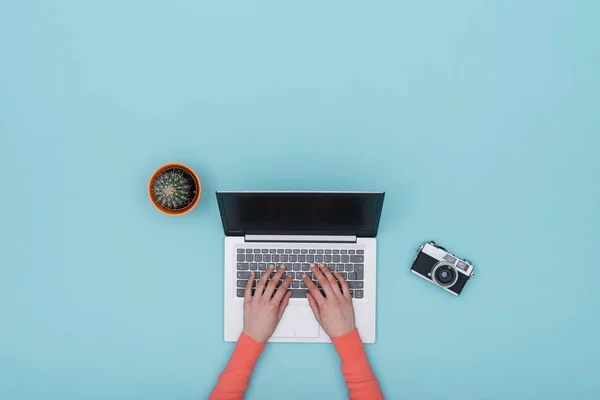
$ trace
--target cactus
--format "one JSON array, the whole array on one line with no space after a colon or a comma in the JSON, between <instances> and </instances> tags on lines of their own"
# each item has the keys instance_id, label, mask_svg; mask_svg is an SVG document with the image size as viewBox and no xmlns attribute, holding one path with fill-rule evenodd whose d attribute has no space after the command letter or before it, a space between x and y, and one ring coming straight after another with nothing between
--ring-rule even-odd
<instances>
[{"instance_id":1,"label":"cactus","mask_svg":"<svg viewBox=\"0 0 600 400\"><path fill-rule=\"evenodd\" d=\"M177 210L184 208L192 202L196 195L196 185L194 179L187 171L175 168L171 168L164 171L157 177L153 185L153 193L158 204L168 209Z\"/></svg>"}]
</instances>

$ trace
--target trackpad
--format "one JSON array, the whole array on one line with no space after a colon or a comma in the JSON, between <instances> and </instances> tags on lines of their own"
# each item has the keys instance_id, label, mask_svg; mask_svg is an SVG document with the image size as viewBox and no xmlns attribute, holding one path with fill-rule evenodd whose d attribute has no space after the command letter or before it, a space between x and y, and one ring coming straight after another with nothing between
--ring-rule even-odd
<instances>
[{"instance_id":1,"label":"trackpad","mask_svg":"<svg viewBox=\"0 0 600 400\"><path fill-rule=\"evenodd\" d=\"M276 330L272 336L276 338L319 338L319 326L309 306L295 306L289 305L286 310Z\"/></svg>"}]
</instances>

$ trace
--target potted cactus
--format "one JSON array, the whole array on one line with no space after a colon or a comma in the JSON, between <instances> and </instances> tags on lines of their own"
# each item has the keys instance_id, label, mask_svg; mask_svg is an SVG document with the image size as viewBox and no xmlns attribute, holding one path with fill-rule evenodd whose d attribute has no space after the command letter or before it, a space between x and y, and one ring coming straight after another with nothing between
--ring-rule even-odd
<instances>
[{"instance_id":1,"label":"potted cactus","mask_svg":"<svg viewBox=\"0 0 600 400\"><path fill-rule=\"evenodd\" d=\"M162 166L156 170L150 179L148 187L149 196L153 205L160 211L171 216L175 216L182 215L192 210L198 202L201 195L201 186L199 178L193 170L185 165L177 163L171 163Z\"/></svg>"}]
</instances>

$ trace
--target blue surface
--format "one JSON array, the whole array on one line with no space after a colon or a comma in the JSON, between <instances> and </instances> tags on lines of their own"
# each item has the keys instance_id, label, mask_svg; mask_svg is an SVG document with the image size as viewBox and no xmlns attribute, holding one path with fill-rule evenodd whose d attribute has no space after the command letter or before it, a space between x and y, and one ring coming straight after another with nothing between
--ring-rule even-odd
<instances>
[{"instance_id":1,"label":"blue surface","mask_svg":"<svg viewBox=\"0 0 600 400\"><path fill-rule=\"evenodd\" d=\"M205 399L234 346L222 342L223 235L214 194L215 189L387 190L379 238L378 341L366 351L389 399L596 399L600 397L598 246L600 217L600 29L599 1L387 1L383 2L181 1L5 1L0 4L0 211L1 215L0 308L0 399ZM247 399L342 399L347 395L332 346L278 344L267 347L255 371ZM167 218L150 206L145 189L153 169L170 160L192 165L203 181L204 194L196 210L185 217ZM477 275L458 300L408 272L417 245L431 238L475 263Z\"/></svg>"}]
</instances>

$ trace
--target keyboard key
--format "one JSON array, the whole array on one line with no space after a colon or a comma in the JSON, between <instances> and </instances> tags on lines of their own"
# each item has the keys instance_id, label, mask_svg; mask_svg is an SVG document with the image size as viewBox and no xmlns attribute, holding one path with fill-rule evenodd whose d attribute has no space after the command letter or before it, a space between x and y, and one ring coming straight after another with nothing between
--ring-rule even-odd
<instances>
[{"instance_id":1,"label":"keyboard key","mask_svg":"<svg viewBox=\"0 0 600 400\"><path fill-rule=\"evenodd\" d=\"M340 272L340 275L345 279L347 279L347 273L345 272Z\"/></svg>"},{"instance_id":2,"label":"keyboard key","mask_svg":"<svg viewBox=\"0 0 600 400\"><path fill-rule=\"evenodd\" d=\"M307 257L307 262L310 263L314 263L315 261L315 256L311 254L310 253Z\"/></svg>"},{"instance_id":3,"label":"keyboard key","mask_svg":"<svg viewBox=\"0 0 600 400\"><path fill-rule=\"evenodd\" d=\"M237 259L238 263L240 260L241 262L245 261L245 255L243 254L239 254L237 255Z\"/></svg>"},{"instance_id":4,"label":"keyboard key","mask_svg":"<svg viewBox=\"0 0 600 400\"><path fill-rule=\"evenodd\" d=\"M340 250L341 254L347 254L347 250L341 250L341 252Z\"/></svg>"},{"instance_id":5,"label":"keyboard key","mask_svg":"<svg viewBox=\"0 0 600 400\"><path fill-rule=\"evenodd\" d=\"M312 272L308 271L310 272L306 272L306 275L310 278L308 279L313 279L313 275Z\"/></svg>"},{"instance_id":6,"label":"keyboard key","mask_svg":"<svg viewBox=\"0 0 600 400\"><path fill-rule=\"evenodd\" d=\"M315 257L315 261L316 263L320 263L323 262L323 255L316 255Z\"/></svg>"},{"instance_id":7,"label":"keyboard key","mask_svg":"<svg viewBox=\"0 0 600 400\"><path fill-rule=\"evenodd\" d=\"M282 249L277 249L277 253L279 254L283 254L284 252L284 250Z\"/></svg>"},{"instance_id":8,"label":"keyboard key","mask_svg":"<svg viewBox=\"0 0 600 400\"><path fill-rule=\"evenodd\" d=\"M293 270L296 271L301 271L301 264L299 263L294 263L293 266Z\"/></svg>"},{"instance_id":9,"label":"keyboard key","mask_svg":"<svg viewBox=\"0 0 600 400\"><path fill-rule=\"evenodd\" d=\"M355 264L354 267L355 271L357 275L357 280L363 280L364 278L364 264Z\"/></svg>"},{"instance_id":10,"label":"keyboard key","mask_svg":"<svg viewBox=\"0 0 600 400\"><path fill-rule=\"evenodd\" d=\"M253 254L248 254L247 252L246 257L245 261L247 262L251 262L254 261L254 257Z\"/></svg>"},{"instance_id":11,"label":"keyboard key","mask_svg":"<svg viewBox=\"0 0 600 400\"><path fill-rule=\"evenodd\" d=\"M305 281L300 281L300 288L306 289L307 287L305 283L303 282Z\"/></svg>"},{"instance_id":12,"label":"keyboard key","mask_svg":"<svg viewBox=\"0 0 600 400\"><path fill-rule=\"evenodd\" d=\"M318 249L317 252L317 254L323 254L324 252L324 250L320 249Z\"/></svg>"},{"instance_id":13,"label":"keyboard key","mask_svg":"<svg viewBox=\"0 0 600 400\"><path fill-rule=\"evenodd\" d=\"M357 279L356 274L355 272L350 272L352 273L348 273L348 280L355 280Z\"/></svg>"},{"instance_id":14,"label":"keyboard key","mask_svg":"<svg viewBox=\"0 0 600 400\"><path fill-rule=\"evenodd\" d=\"M356 254L364 254L364 250L358 250L357 249Z\"/></svg>"},{"instance_id":15,"label":"keyboard key","mask_svg":"<svg viewBox=\"0 0 600 400\"><path fill-rule=\"evenodd\" d=\"M237 270L249 270L249 264L247 263L237 263Z\"/></svg>"},{"instance_id":16,"label":"keyboard key","mask_svg":"<svg viewBox=\"0 0 600 400\"><path fill-rule=\"evenodd\" d=\"M262 262L263 261L263 257L262 254L255 254L254 257L254 261L258 262Z\"/></svg>"},{"instance_id":17,"label":"keyboard key","mask_svg":"<svg viewBox=\"0 0 600 400\"><path fill-rule=\"evenodd\" d=\"M289 256L286 254L282 255L281 256L280 261L283 262L288 262L289 260Z\"/></svg>"},{"instance_id":18,"label":"keyboard key","mask_svg":"<svg viewBox=\"0 0 600 400\"><path fill-rule=\"evenodd\" d=\"M302 266L302 271L309 271L310 269L310 264L308 263L303 263Z\"/></svg>"},{"instance_id":19,"label":"keyboard key","mask_svg":"<svg viewBox=\"0 0 600 400\"><path fill-rule=\"evenodd\" d=\"M298 290L291 290L291 298L306 298L306 290L296 289Z\"/></svg>"},{"instance_id":20,"label":"keyboard key","mask_svg":"<svg viewBox=\"0 0 600 400\"><path fill-rule=\"evenodd\" d=\"M278 254L274 254L273 256L272 254L272 261L273 263L277 263L280 262L280 257L282 257Z\"/></svg>"},{"instance_id":21,"label":"keyboard key","mask_svg":"<svg viewBox=\"0 0 600 400\"><path fill-rule=\"evenodd\" d=\"M299 288L300 286L300 282L296 280L295 280L293 281L292 282L292 286L290 287L295 288Z\"/></svg>"},{"instance_id":22,"label":"keyboard key","mask_svg":"<svg viewBox=\"0 0 600 400\"><path fill-rule=\"evenodd\" d=\"M240 288L245 288L248 281L249 280L237 280L237 287Z\"/></svg>"},{"instance_id":23,"label":"keyboard key","mask_svg":"<svg viewBox=\"0 0 600 400\"><path fill-rule=\"evenodd\" d=\"M348 255L342 255L341 258L341 262L345 263L349 262L350 259Z\"/></svg>"},{"instance_id":24,"label":"keyboard key","mask_svg":"<svg viewBox=\"0 0 600 400\"><path fill-rule=\"evenodd\" d=\"M298 256L294 254L293 254L289 256L289 261L293 263L298 261Z\"/></svg>"},{"instance_id":25,"label":"keyboard key","mask_svg":"<svg viewBox=\"0 0 600 400\"><path fill-rule=\"evenodd\" d=\"M349 290L350 297L353 298L354 298L354 290Z\"/></svg>"},{"instance_id":26,"label":"keyboard key","mask_svg":"<svg viewBox=\"0 0 600 400\"><path fill-rule=\"evenodd\" d=\"M240 271L238 272L237 273L237 278L240 279L249 279L251 272L249 271Z\"/></svg>"},{"instance_id":27,"label":"keyboard key","mask_svg":"<svg viewBox=\"0 0 600 400\"><path fill-rule=\"evenodd\" d=\"M353 272L354 270L354 265L352 264L345 264L345 271L348 272Z\"/></svg>"},{"instance_id":28,"label":"keyboard key","mask_svg":"<svg viewBox=\"0 0 600 400\"><path fill-rule=\"evenodd\" d=\"M325 254L330 254L333 252L330 250L325 250Z\"/></svg>"},{"instance_id":29,"label":"keyboard key","mask_svg":"<svg viewBox=\"0 0 600 400\"><path fill-rule=\"evenodd\" d=\"M314 254L317 252L313 249L310 249L309 252L309 254Z\"/></svg>"},{"instance_id":30,"label":"keyboard key","mask_svg":"<svg viewBox=\"0 0 600 400\"><path fill-rule=\"evenodd\" d=\"M250 263L250 269L251 271L255 271L258 270L258 264L256 263Z\"/></svg>"},{"instance_id":31,"label":"keyboard key","mask_svg":"<svg viewBox=\"0 0 600 400\"><path fill-rule=\"evenodd\" d=\"M328 268L332 273L335 269L335 264L330 263L329 265L328 263Z\"/></svg>"},{"instance_id":32,"label":"keyboard key","mask_svg":"<svg viewBox=\"0 0 600 400\"><path fill-rule=\"evenodd\" d=\"M336 255L334 254L338 254L341 252L338 250L333 250L333 254Z\"/></svg>"},{"instance_id":33,"label":"keyboard key","mask_svg":"<svg viewBox=\"0 0 600 400\"><path fill-rule=\"evenodd\" d=\"M301 272L296 272L295 275L295 279L298 280L302 280L302 277L303 273Z\"/></svg>"},{"instance_id":34,"label":"keyboard key","mask_svg":"<svg viewBox=\"0 0 600 400\"><path fill-rule=\"evenodd\" d=\"M245 289L237 289L237 297L244 297Z\"/></svg>"},{"instance_id":35,"label":"keyboard key","mask_svg":"<svg viewBox=\"0 0 600 400\"><path fill-rule=\"evenodd\" d=\"M292 252L292 250L290 249L285 249L285 254L291 254Z\"/></svg>"},{"instance_id":36,"label":"keyboard key","mask_svg":"<svg viewBox=\"0 0 600 400\"><path fill-rule=\"evenodd\" d=\"M293 264L291 263L286 263L284 264L287 271L289 271L293 270Z\"/></svg>"},{"instance_id":37,"label":"keyboard key","mask_svg":"<svg viewBox=\"0 0 600 400\"><path fill-rule=\"evenodd\" d=\"M324 258L324 262L327 263L331 262L332 260L332 256L330 255L325 255Z\"/></svg>"},{"instance_id":38,"label":"keyboard key","mask_svg":"<svg viewBox=\"0 0 600 400\"><path fill-rule=\"evenodd\" d=\"M355 254L355 250L348 250L348 254Z\"/></svg>"},{"instance_id":39,"label":"keyboard key","mask_svg":"<svg viewBox=\"0 0 600 400\"><path fill-rule=\"evenodd\" d=\"M245 253L245 250L243 249L237 249L237 253Z\"/></svg>"},{"instance_id":40,"label":"keyboard key","mask_svg":"<svg viewBox=\"0 0 600 400\"><path fill-rule=\"evenodd\" d=\"M293 254L299 254L300 252L300 250L298 249L293 249Z\"/></svg>"},{"instance_id":41,"label":"keyboard key","mask_svg":"<svg viewBox=\"0 0 600 400\"><path fill-rule=\"evenodd\" d=\"M264 254L263 257L263 261L268 263L272 261L272 257L271 254Z\"/></svg>"},{"instance_id":42,"label":"keyboard key","mask_svg":"<svg viewBox=\"0 0 600 400\"><path fill-rule=\"evenodd\" d=\"M344 264L336 264L336 270L340 272L344 271L345 267Z\"/></svg>"},{"instance_id":43,"label":"keyboard key","mask_svg":"<svg viewBox=\"0 0 600 400\"><path fill-rule=\"evenodd\" d=\"M355 298L360 299L364 298L363 297L363 290L356 290L354 291L355 293Z\"/></svg>"},{"instance_id":44,"label":"keyboard key","mask_svg":"<svg viewBox=\"0 0 600 400\"><path fill-rule=\"evenodd\" d=\"M268 249L261 249L261 253L265 254L268 253Z\"/></svg>"},{"instance_id":45,"label":"keyboard key","mask_svg":"<svg viewBox=\"0 0 600 400\"><path fill-rule=\"evenodd\" d=\"M364 261L364 255L353 255L351 256L350 257L350 262L355 263L363 263Z\"/></svg>"},{"instance_id":46,"label":"keyboard key","mask_svg":"<svg viewBox=\"0 0 600 400\"><path fill-rule=\"evenodd\" d=\"M339 263L341 258L340 259L340 255L333 255L332 260L334 261L332 262Z\"/></svg>"},{"instance_id":47,"label":"keyboard key","mask_svg":"<svg viewBox=\"0 0 600 400\"><path fill-rule=\"evenodd\" d=\"M275 254L276 253L276 249L269 249L269 253L271 254Z\"/></svg>"},{"instance_id":48,"label":"keyboard key","mask_svg":"<svg viewBox=\"0 0 600 400\"><path fill-rule=\"evenodd\" d=\"M362 281L348 281L349 288L356 289L363 289L364 287L364 282Z\"/></svg>"},{"instance_id":49,"label":"keyboard key","mask_svg":"<svg viewBox=\"0 0 600 400\"><path fill-rule=\"evenodd\" d=\"M306 255L302 254L300 255L298 255L298 262L302 263L306 262Z\"/></svg>"},{"instance_id":50,"label":"keyboard key","mask_svg":"<svg viewBox=\"0 0 600 400\"><path fill-rule=\"evenodd\" d=\"M253 252L256 253L260 253L260 249L254 249Z\"/></svg>"},{"instance_id":51,"label":"keyboard key","mask_svg":"<svg viewBox=\"0 0 600 400\"><path fill-rule=\"evenodd\" d=\"M252 253L252 249L246 249L246 253Z\"/></svg>"}]
</instances>

